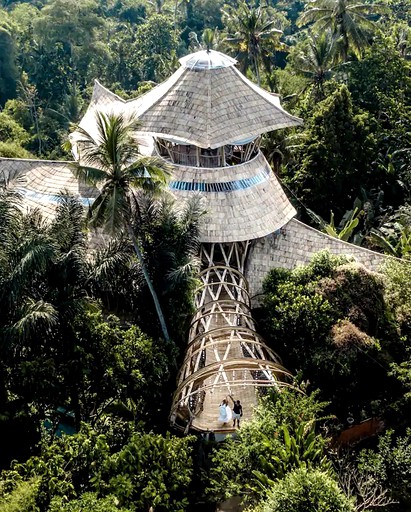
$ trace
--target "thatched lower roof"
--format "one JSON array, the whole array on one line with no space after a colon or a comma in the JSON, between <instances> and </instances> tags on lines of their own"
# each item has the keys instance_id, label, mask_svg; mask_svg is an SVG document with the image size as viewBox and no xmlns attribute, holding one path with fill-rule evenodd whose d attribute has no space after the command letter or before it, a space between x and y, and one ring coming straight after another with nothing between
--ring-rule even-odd
<instances>
[{"instance_id":1,"label":"thatched lower roof","mask_svg":"<svg viewBox=\"0 0 411 512\"><path fill-rule=\"evenodd\" d=\"M178 201L183 201L195 194L201 194L207 214L201 227L201 242L226 242L250 240L264 236L279 229L289 221L296 213L269 166L263 155L259 153L254 159L243 164L229 167L204 169L174 165L172 169L172 178L169 185L172 192Z\"/></svg>"},{"instance_id":2,"label":"thatched lower roof","mask_svg":"<svg viewBox=\"0 0 411 512\"><path fill-rule=\"evenodd\" d=\"M24 207L28 209L35 208L39 208L44 217L50 219L54 216L60 192L65 192L79 198L86 207L93 201L97 194L96 190L79 182L72 173L71 162L54 161L27 159L18 159L0 158L0 174L2 178L12 182L13 187L21 194Z\"/></svg>"}]
</instances>

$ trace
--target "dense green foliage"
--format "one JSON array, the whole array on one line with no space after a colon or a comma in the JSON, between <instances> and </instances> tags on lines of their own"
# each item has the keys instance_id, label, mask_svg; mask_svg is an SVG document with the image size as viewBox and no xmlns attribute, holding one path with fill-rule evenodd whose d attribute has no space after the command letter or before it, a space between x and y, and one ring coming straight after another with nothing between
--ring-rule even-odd
<instances>
[{"instance_id":1,"label":"dense green foliage","mask_svg":"<svg viewBox=\"0 0 411 512\"><path fill-rule=\"evenodd\" d=\"M392 300L398 290L395 279L400 280L402 287L407 282L409 271L407 264L391 263L387 271L391 278L387 279L343 258L330 257L329 253L319 253L308 266L291 271L273 270L265 282L264 325L267 337L284 356L284 364L295 372L299 372L303 380L309 380L312 386L321 390L321 397L331 402L330 410L344 422L349 412L359 419L381 414L391 408L394 400L402 395L390 369L398 364L403 367L410 341L408 323L401 320L402 303Z\"/></svg>"},{"instance_id":2,"label":"dense green foliage","mask_svg":"<svg viewBox=\"0 0 411 512\"><path fill-rule=\"evenodd\" d=\"M332 210L343 228L345 213L357 205L359 222L351 234L356 243L393 252L384 241L395 247L405 232L398 228L392 235L380 230L391 218L394 223L399 209L410 202L411 102L409 0L399 3L388 0L359 4L350 0L303 2L286 2L271 0L265 5L232 1L225 3L214 0L192 0L185 2L150 0L112 2L41 0L34 4L23 2L4 2L1 10L0 45L4 49L0 63L0 101L8 130L0 130L0 154L9 157L68 157L61 146L71 122L76 122L89 101L92 82L96 77L112 90L127 98L136 96L169 76L178 66L177 58L202 46L225 51L236 57L243 72L266 88L282 95L287 109L305 120L305 127L286 133L267 135L264 145L276 171L299 200L297 205L306 221L317 224L318 218L311 215L310 210L328 220ZM18 123L19 130L10 138L10 122ZM394 249L395 255L402 256L409 251ZM409 219L403 228L409 231Z\"/></svg>"},{"instance_id":3,"label":"dense green foliage","mask_svg":"<svg viewBox=\"0 0 411 512\"><path fill-rule=\"evenodd\" d=\"M203 213L201 203L192 203L179 211L169 198L156 199L142 191L130 201L130 186L135 187L148 161L128 166L134 149L126 135L114 146L110 137L103 160L112 149L123 156L119 167L112 158L104 176L87 176L107 186L97 206L119 185L126 191L117 209L91 219L114 235L105 245L87 254L83 208L74 199L62 196L55 220L48 225L37 211L21 213L12 175L1 177L0 210L0 434L3 440L1 456L0 508L6 512L124 512L193 510L239 494L255 511L349 511L377 510L403 512L411 507L410 441L411 403L411 276L410 267L392 259L378 275L345 259L319 254L309 266L292 271L273 270L265 284L264 306L260 312L262 333L296 376L295 389L263 396L252 421L243 423L236 437L219 444L169 435L167 417L192 310L192 292L196 285L198 221ZM236 56L243 73L269 91L280 93L285 109L304 120L303 128L265 135L263 145L267 158L292 195L301 216L332 235L406 259L411 255L411 151L410 0L358 3L348 0L242 2L238 0L135 0L37 0L33 2L3 0L0 9L0 156L15 158L70 158L64 143L69 130L87 108L95 78L124 98L136 97L176 71L179 57L205 46ZM347 428L347 415L358 421L377 415L393 428L366 449L335 455L327 436ZM160 303L169 336L163 334L147 283L151 283Z\"/></svg>"},{"instance_id":4,"label":"dense green foliage","mask_svg":"<svg viewBox=\"0 0 411 512\"><path fill-rule=\"evenodd\" d=\"M273 485L267 500L262 506L257 508L256 511L265 512L316 512L320 511L339 512L352 512L355 510L352 502L347 498L339 487L337 483L330 475L323 471L304 468L300 468L291 472L282 480Z\"/></svg>"},{"instance_id":5,"label":"dense green foliage","mask_svg":"<svg viewBox=\"0 0 411 512\"><path fill-rule=\"evenodd\" d=\"M373 477L376 481L385 486L389 486L393 498L399 502L399 506L404 509L409 507L411 492L410 472L411 450L410 438L411 432L408 428L404 435L395 438L393 431L389 431L379 438L377 450L373 450L365 449L360 452L358 458L359 468Z\"/></svg>"},{"instance_id":6,"label":"dense green foliage","mask_svg":"<svg viewBox=\"0 0 411 512\"><path fill-rule=\"evenodd\" d=\"M314 395L306 396L300 392L287 390L279 394L274 393L262 400L251 421L244 424L235 439L228 441L215 449L212 455L208 491L212 500L220 500L238 494L264 496L266 487L270 481L277 479L296 467L324 465L323 455L325 440L320 436L315 436L311 439L310 434L325 405L318 402ZM294 443L284 443L285 439L300 436L297 450L304 445L301 441L310 437L308 444L298 457L292 452ZM299 432L302 424L304 429ZM268 480L263 479L264 474Z\"/></svg>"},{"instance_id":7,"label":"dense green foliage","mask_svg":"<svg viewBox=\"0 0 411 512\"><path fill-rule=\"evenodd\" d=\"M151 505L158 511L183 510L187 502L188 485L192 472L190 438L179 439L175 437L146 434L135 431L126 432L121 440L117 433L105 434L84 426L80 432L73 436L65 437L48 445L43 445L40 456L33 457L23 464L15 464L12 470L4 473L2 482L4 502L10 502L9 496L18 491L21 496L23 488L21 482L28 478L31 485L36 487L36 502L39 509L53 511L62 510L75 511L86 505L96 507L88 510L103 510L103 506L110 505L113 510L148 510ZM118 425L113 425L114 430L118 430Z\"/></svg>"},{"instance_id":8,"label":"dense green foliage","mask_svg":"<svg viewBox=\"0 0 411 512\"><path fill-rule=\"evenodd\" d=\"M151 426L162 425L166 419L171 390L167 388L168 379L174 379L174 361L179 348L173 343L160 343L160 333L157 324L149 321L142 324L149 334L145 334L133 323L145 314L152 318L145 296L145 287L130 246L121 240L96 252L93 258L86 258L82 206L72 198L62 197L55 220L48 226L37 211L25 216L17 208L19 198L4 187L0 195L0 209L3 221L0 227L1 247L0 256L2 263L0 272L1 292L1 412L0 428L3 436L9 437L13 431L16 443L10 443L2 452L2 462L21 456L31 449L38 438L40 424L45 418L57 429L62 420L59 408L64 407L73 412L75 427L83 420L94 422L110 407L115 414L137 422L150 421ZM155 240L162 233L169 233L163 239L163 250L173 252L174 237L188 231L195 235L195 208L187 209L179 213L175 212L167 218L154 217L151 225L145 225L145 236ZM193 276L189 269L180 270L184 258L191 258L190 250L182 242L179 256L173 262L157 260L154 274L164 275L166 262L168 271L178 274L178 292L163 293L167 300L179 300L188 307L184 317L182 310L176 325L183 326L189 320ZM108 284L118 268L127 279L123 284L124 293L133 296L132 302L125 302L118 310L123 320L111 316ZM138 303L143 304L140 311L135 309ZM182 342L182 333L174 339ZM24 433L24 439L18 441L18 436Z\"/></svg>"}]
</instances>

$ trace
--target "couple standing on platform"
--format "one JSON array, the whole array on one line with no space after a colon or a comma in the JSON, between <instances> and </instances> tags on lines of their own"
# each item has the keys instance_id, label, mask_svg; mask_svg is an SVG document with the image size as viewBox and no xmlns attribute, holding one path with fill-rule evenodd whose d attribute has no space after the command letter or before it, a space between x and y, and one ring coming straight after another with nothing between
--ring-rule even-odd
<instances>
[{"instance_id":1,"label":"couple standing on platform","mask_svg":"<svg viewBox=\"0 0 411 512\"><path fill-rule=\"evenodd\" d=\"M233 409L230 408L229 403L227 398L222 401L219 407L219 416L218 421L224 424L228 423L229 421L233 420L233 427L235 427L237 421L237 426L240 427L240 419L243 415L242 405L239 400L234 401L233 397L230 394L229 396L233 404Z\"/></svg>"}]
</instances>

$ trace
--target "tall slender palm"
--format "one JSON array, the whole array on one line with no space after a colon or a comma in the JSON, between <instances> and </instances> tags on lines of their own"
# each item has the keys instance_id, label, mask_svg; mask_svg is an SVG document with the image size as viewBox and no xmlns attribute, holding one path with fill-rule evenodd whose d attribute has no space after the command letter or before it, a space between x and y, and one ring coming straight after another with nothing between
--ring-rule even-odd
<instances>
[{"instance_id":1,"label":"tall slender palm","mask_svg":"<svg viewBox=\"0 0 411 512\"><path fill-rule=\"evenodd\" d=\"M79 163L74 167L74 172L77 177L87 183L100 186L100 193L89 210L89 222L92 227L101 227L108 233L112 235L119 231L125 229L128 233L148 287L152 296L165 340L169 342L169 335L162 309L151 279L145 264L140 243L136 236L131 222L135 201L135 190L140 189L153 193L158 192L162 189L166 182L168 174L167 167L161 159L154 157L145 157L141 155L138 144L133 134L139 126L138 120L131 115L127 118L123 115L96 113L97 135L96 139L86 131L79 128L80 137L77 142L79 150Z\"/></svg>"},{"instance_id":2,"label":"tall slender palm","mask_svg":"<svg viewBox=\"0 0 411 512\"><path fill-rule=\"evenodd\" d=\"M256 76L259 86L261 82L260 78L259 63L262 56L264 43L275 41L283 32L274 26L278 21L274 18L269 17L267 10L260 6L251 6L244 2L236 9L232 9L223 13L228 30L228 35L225 40L227 45L238 52L238 57L242 64L243 71L245 71L251 66Z\"/></svg>"},{"instance_id":3,"label":"tall slender palm","mask_svg":"<svg viewBox=\"0 0 411 512\"><path fill-rule=\"evenodd\" d=\"M292 64L297 73L308 79L313 86L315 97L321 101L324 97L324 82L329 79L338 62L336 54L336 41L329 30L325 30L319 34L309 33L307 39L302 42L295 50L296 52L292 60Z\"/></svg>"},{"instance_id":4,"label":"tall slender palm","mask_svg":"<svg viewBox=\"0 0 411 512\"><path fill-rule=\"evenodd\" d=\"M349 50L353 51L357 57L361 57L362 52L369 42L369 34L374 32L379 29L375 22L369 19L370 15L380 13L384 11L384 7L378 4L366 3L359 3L354 0L313 0L306 4L307 8L300 16L297 23L300 27L314 22L314 28L319 32L330 29L334 37L341 38L341 44L340 49L343 60L347 61Z\"/></svg>"},{"instance_id":5,"label":"tall slender palm","mask_svg":"<svg viewBox=\"0 0 411 512\"><path fill-rule=\"evenodd\" d=\"M78 359L77 342L73 320L91 304L86 292L87 266L84 236L82 232L83 208L74 198L62 197L56 213L56 217L51 226L45 223L37 210L24 215L17 210L13 193L0 185L0 211L5 219L0 233L0 341L2 361L15 368L7 384L15 393L28 397L26 401L36 403L39 411L69 397L78 423L80 422L79 392L77 376L81 370L77 363ZM37 366L46 359L40 383L36 379L36 369L31 373L20 372L25 364Z\"/></svg>"},{"instance_id":6,"label":"tall slender palm","mask_svg":"<svg viewBox=\"0 0 411 512\"><path fill-rule=\"evenodd\" d=\"M140 209L142 230L141 235L141 241L148 255L147 262L156 285L164 291L164 308L173 313L169 325L176 338L187 329L187 322L192 314L194 290L198 287L198 274L201 262L198 257L200 244L199 240L200 222L205 213L203 202L200 196L195 196L181 205L171 198L167 196L158 202L146 197L142 200Z\"/></svg>"}]
</instances>

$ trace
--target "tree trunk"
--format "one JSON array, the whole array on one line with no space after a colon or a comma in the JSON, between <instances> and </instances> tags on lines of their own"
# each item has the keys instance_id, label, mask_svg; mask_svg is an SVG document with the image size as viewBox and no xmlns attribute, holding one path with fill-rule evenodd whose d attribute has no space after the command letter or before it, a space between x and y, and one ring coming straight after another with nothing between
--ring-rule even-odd
<instances>
[{"instance_id":1,"label":"tree trunk","mask_svg":"<svg viewBox=\"0 0 411 512\"><path fill-rule=\"evenodd\" d=\"M141 266L143 274L152 296L160 323L164 338L169 343L170 339L164 316L158 298L157 294L154 288L143 259L142 253L132 228L130 224L127 224L127 229L133 244L134 249L138 260Z\"/></svg>"},{"instance_id":2,"label":"tree trunk","mask_svg":"<svg viewBox=\"0 0 411 512\"><path fill-rule=\"evenodd\" d=\"M261 85L260 74L259 69L258 58L255 54L253 58L254 62L254 67L257 80L257 83L260 88Z\"/></svg>"}]
</instances>

